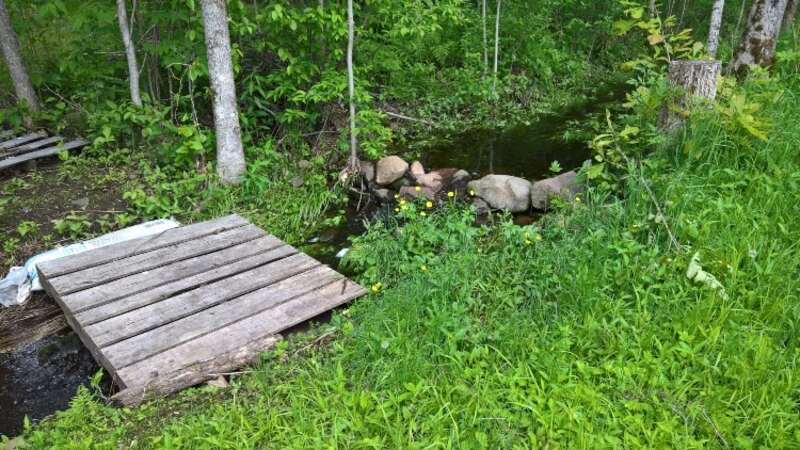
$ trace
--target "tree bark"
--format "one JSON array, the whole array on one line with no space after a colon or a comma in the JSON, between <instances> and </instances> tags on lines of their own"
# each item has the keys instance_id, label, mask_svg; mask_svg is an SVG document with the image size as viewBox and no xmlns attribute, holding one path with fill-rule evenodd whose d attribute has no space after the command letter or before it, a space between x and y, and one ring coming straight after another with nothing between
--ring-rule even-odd
<instances>
[{"instance_id":1,"label":"tree bark","mask_svg":"<svg viewBox=\"0 0 800 450\"><path fill-rule=\"evenodd\" d=\"M28 109L32 112L38 112L40 108L39 100L31 82L29 75L21 55L18 38L13 29L9 14L4 0L0 0L0 46L13 83L17 100L21 103L26 103ZM24 123L29 127L33 126L31 117L26 117Z\"/></svg>"},{"instance_id":2,"label":"tree bark","mask_svg":"<svg viewBox=\"0 0 800 450\"><path fill-rule=\"evenodd\" d=\"M126 0L117 0L117 13L120 30L126 54L129 74L129 82L131 98L132 103L138 107L142 107L142 103L140 91L139 75L139 71L135 47L131 37L131 31L129 25L126 3Z\"/></svg>"},{"instance_id":3,"label":"tree bark","mask_svg":"<svg viewBox=\"0 0 800 450\"><path fill-rule=\"evenodd\" d=\"M495 25L495 41L494 56L493 79L493 91L496 96L496 89L498 73L499 47L500 18L501 12L501 0L497 0L496 22Z\"/></svg>"},{"instance_id":4,"label":"tree bark","mask_svg":"<svg viewBox=\"0 0 800 450\"><path fill-rule=\"evenodd\" d=\"M659 128L664 131L672 131L682 126L688 109L693 100L700 99L715 100L717 88L717 79L721 69L720 61L692 61L678 60L670 62L668 78L670 85L682 88L685 92L675 100L664 105L659 118Z\"/></svg>"},{"instance_id":5,"label":"tree bark","mask_svg":"<svg viewBox=\"0 0 800 450\"><path fill-rule=\"evenodd\" d=\"M786 10L782 20L782 30L786 31L786 30L790 29L795 19L798 6L798 0L789 0Z\"/></svg>"},{"instance_id":6,"label":"tree bark","mask_svg":"<svg viewBox=\"0 0 800 450\"><path fill-rule=\"evenodd\" d=\"M788 0L755 0L749 12L747 25L730 67L731 71L741 76L745 74L749 65L759 65L765 67L771 66L774 60L777 37L787 6Z\"/></svg>"},{"instance_id":7,"label":"tree bark","mask_svg":"<svg viewBox=\"0 0 800 450\"><path fill-rule=\"evenodd\" d=\"M707 44L708 51L712 58L716 58L718 48L719 44L720 32L722 22L725 0L715 0L713 5Z\"/></svg>"},{"instance_id":8,"label":"tree bark","mask_svg":"<svg viewBox=\"0 0 800 450\"><path fill-rule=\"evenodd\" d=\"M487 31L487 0L482 0L482 19L483 49L484 77L488 69L488 54Z\"/></svg>"},{"instance_id":9,"label":"tree bark","mask_svg":"<svg viewBox=\"0 0 800 450\"><path fill-rule=\"evenodd\" d=\"M201 0L208 64L208 68L211 87L217 151L217 171L224 184L237 184L245 172L245 163L238 112L237 100L231 56L231 48L225 0Z\"/></svg>"},{"instance_id":10,"label":"tree bark","mask_svg":"<svg viewBox=\"0 0 800 450\"><path fill-rule=\"evenodd\" d=\"M349 167L351 174L356 174L359 170L358 147L356 124L356 111L355 98L354 75L353 50L354 44L354 23L353 0L348 0L347 4L348 22L347 70L349 100L350 130L350 155L348 167Z\"/></svg>"}]
</instances>

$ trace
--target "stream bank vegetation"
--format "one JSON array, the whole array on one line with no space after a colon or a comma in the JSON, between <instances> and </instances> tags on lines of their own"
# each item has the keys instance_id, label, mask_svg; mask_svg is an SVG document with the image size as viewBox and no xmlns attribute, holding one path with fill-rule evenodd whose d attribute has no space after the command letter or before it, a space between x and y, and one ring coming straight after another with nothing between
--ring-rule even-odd
<instances>
[{"instance_id":1,"label":"stream bank vegetation","mask_svg":"<svg viewBox=\"0 0 800 450\"><path fill-rule=\"evenodd\" d=\"M291 335L257 365L232 375L229 388L200 387L132 409L108 406L99 387L102 372L78 392L70 408L25 429L23 440L33 448L423 448L795 448L800 442L800 230L800 120L800 36L795 25L784 30L769 70L757 67L719 78L716 100L683 110L684 125L668 134L659 128L658 116L676 93L665 78L669 60L702 58L713 2L622 2L540 1L535 8L519 2L453 2L388 2L355 5L357 126L361 156L372 159L387 153L387 145L485 122L501 128L590 95L593 86L622 72L631 88L623 103L583 124L577 133L590 136L595 161L580 172L587 191L528 226L515 226L510 215L499 213L480 226L471 207L453 199L437 210L416 201L356 237L342 265L373 293L324 322ZM35 48L32 73L51 73L51 79L34 81L52 93L35 119L51 128L92 134L93 148L65 161L56 174L114 186L125 204L102 220L88 212L71 212L54 222L10 225L26 204L23 193L47 182L34 172L4 181L0 206L4 227L5 264L20 263L27 242L48 235L76 239L148 218L173 215L189 222L237 210L292 244L300 244L315 231L338 220L348 192L334 182L350 157L345 52L348 37L346 2L323 2L298 9L275 2L228 2L247 167L238 185L221 184L214 172L207 73L204 67L200 18L191 2L142 2L133 29L148 59L142 62L148 82L141 109L126 100L127 84L107 81L126 69L123 52L111 65L59 57L62 68L48 72L51 52L77 52L80 20L57 42L27 42ZM748 21L746 3L727 1L717 56L731 62ZM40 26L60 10L32 3L12 10ZM22 125L31 110L10 106L2 111L4 123ZM113 8L77 9L101 23L115 24ZM383 111L402 113L440 126L433 132L425 122L390 121ZM115 28L90 26L99 36L81 45L102 46ZM491 14L501 10L500 44L492 46ZM500 48L498 77L489 66L493 48ZM75 88L87 80L118 91Z\"/></svg>"}]
</instances>

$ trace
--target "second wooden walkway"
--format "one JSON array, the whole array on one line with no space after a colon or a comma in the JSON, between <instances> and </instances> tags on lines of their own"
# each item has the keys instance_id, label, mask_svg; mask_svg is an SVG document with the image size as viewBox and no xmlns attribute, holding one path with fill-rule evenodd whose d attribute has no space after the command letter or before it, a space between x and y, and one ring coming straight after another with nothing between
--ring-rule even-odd
<instances>
[{"instance_id":1,"label":"second wooden walkway","mask_svg":"<svg viewBox=\"0 0 800 450\"><path fill-rule=\"evenodd\" d=\"M90 143L82 139L77 139L68 141L59 136L49 137L46 132L40 131L16 136L11 131L0 131L0 171L39 159L55 155L61 152L81 148Z\"/></svg>"},{"instance_id":2,"label":"second wooden walkway","mask_svg":"<svg viewBox=\"0 0 800 450\"><path fill-rule=\"evenodd\" d=\"M161 234L109 246L40 264L38 268L45 289L61 306L69 322L95 357L113 376L122 390L116 397L120 403L133 404L151 396L169 393L212 378L214 374L229 371L250 362L275 341L276 334L366 293L362 287L248 222L237 214L170 230Z\"/></svg>"}]
</instances>

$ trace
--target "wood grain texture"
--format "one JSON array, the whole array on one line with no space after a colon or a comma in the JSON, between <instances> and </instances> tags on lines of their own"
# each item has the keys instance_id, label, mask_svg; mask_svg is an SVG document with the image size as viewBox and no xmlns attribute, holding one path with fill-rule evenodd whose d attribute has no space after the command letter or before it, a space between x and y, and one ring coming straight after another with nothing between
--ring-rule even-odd
<instances>
[{"instance_id":1,"label":"wood grain texture","mask_svg":"<svg viewBox=\"0 0 800 450\"><path fill-rule=\"evenodd\" d=\"M71 305L73 310L82 312L90 308L96 308L120 299L144 292L209 271L230 265L240 260L261 254L268 258L277 259L297 252L273 236L266 236L236 245L208 255L202 255L168 264L155 270L149 270L132 274L123 278L63 296L65 303ZM284 247L280 250L276 251L276 247ZM203 284L198 281L192 285Z\"/></svg>"},{"instance_id":2,"label":"wood grain texture","mask_svg":"<svg viewBox=\"0 0 800 450\"><path fill-rule=\"evenodd\" d=\"M27 152L47 146L52 146L52 144L57 144L62 143L64 139L59 136L54 136L25 144L6 150L0 150L0 157L8 157Z\"/></svg>"},{"instance_id":3,"label":"wood grain texture","mask_svg":"<svg viewBox=\"0 0 800 450\"><path fill-rule=\"evenodd\" d=\"M236 301L238 297L307 271L321 264L304 254L297 254L286 258L224 279L149 305L86 327L86 331L99 347L105 347L157 328L163 330L174 325L172 323L227 301ZM199 327L207 326L198 319L193 322Z\"/></svg>"},{"instance_id":4,"label":"wood grain texture","mask_svg":"<svg viewBox=\"0 0 800 450\"><path fill-rule=\"evenodd\" d=\"M259 290L219 304L163 326L143 333L104 348L103 352L108 355L109 362L119 369L135 363L178 345L208 333L228 326L237 321L289 300L297 296L316 289L337 279L341 279L341 275L326 267L320 266L309 271Z\"/></svg>"},{"instance_id":5,"label":"wood grain texture","mask_svg":"<svg viewBox=\"0 0 800 450\"><path fill-rule=\"evenodd\" d=\"M37 264L38 271L47 277L52 278L101 265L116 260L148 252L176 244L247 225L250 223L236 213L211 220L170 229L158 234L134 239L106 246L90 251Z\"/></svg>"},{"instance_id":6,"label":"wood grain texture","mask_svg":"<svg viewBox=\"0 0 800 450\"><path fill-rule=\"evenodd\" d=\"M60 145L26 153L8 158L0 160L0 170L12 167L23 163L29 161L55 155L63 151L66 151L83 147L88 145L88 141L80 140L76 140Z\"/></svg>"},{"instance_id":7,"label":"wood grain texture","mask_svg":"<svg viewBox=\"0 0 800 450\"><path fill-rule=\"evenodd\" d=\"M12 139L4 142L0 143L0 150L5 150L13 148L26 143L47 137L47 133L40 131L36 131L38 132L29 133Z\"/></svg>"},{"instance_id":8,"label":"wood grain texture","mask_svg":"<svg viewBox=\"0 0 800 450\"><path fill-rule=\"evenodd\" d=\"M262 230L252 224L232 229L187 242L183 242L149 252L139 254L73 273L66 276L51 278L52 285L63 295L69 294L123 278L136 273L156 269L174 262L179 261L197 256L204 255L265 236Z\"/></svg>"}]
</instances>

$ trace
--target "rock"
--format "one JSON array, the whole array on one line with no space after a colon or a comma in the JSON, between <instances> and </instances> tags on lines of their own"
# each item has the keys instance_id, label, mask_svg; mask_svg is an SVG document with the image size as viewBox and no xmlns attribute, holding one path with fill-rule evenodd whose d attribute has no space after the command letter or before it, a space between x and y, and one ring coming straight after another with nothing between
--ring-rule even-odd
<instances>
[{"instance_id":1,"label":"rock","mask_svg":"<svg viewBox=\"0 0 800 450\"><path fill-rule=\"evenodd\" d=\"M376 166L376 171L375 182L381 185L387 185L392 183L403 177L409 167L408 163L397 156L393 155L381 159Z\"/></svg>"},{"instance_id":2,"label":"rock","mask_svg":"<svg viewBox=\"0 0 800 450\"><path fill-rule=\"evenodd\" d=\"M370 161L366 161L362 160L360 163L360 168L361 174L367 182L373 181L375 177L375 164Z\"/></svg>"},{"instance_id":3,"label":"rock","mask_svg":"<svg viewBox=\"0 0 800 450\"><path fill-rule=\"evenodd\" d=\"M531 187L530 183L526 180L520 178L507 175L488 175L480 179L469 182L467 186L469 190L474 191L475 195L485 200L488 205L494 209L499 209L508 210L512 212L520 212L528 210L530 205Z\"/></svg>"},{"instance_id":4,"label":"rock","mask_svg":"<svg viewBox=\"0 0 800 450\"><path fill-rule=\"evenodd\" d=\"M577 181L577 174L574 170L554 177L538 181L534 183L531 189L531 202L533 207L542 210L547 209L550 199L554 197L558 197L568 202L572 201L581 190L580 186Z\"/></svg>"},{"instance_id":5,"label":"rock","mask_svg":"<svg viewBox=\"0 0 800 450\"><path fill-rule=\"evenodd\" d=\"M482 199L476 196L473 200L473 205L475 209L477 215L484 215L489 213L491 209L487 203Z\"/></svg>"},{"instance_id":6,"label":"rock","mask_svg":"<svg viewBox=\"0 0 800 450\"><path fill-rule=\"evenodd\" d=\"M415 180L424 175L425 175L425 171L423 166L422 165L419 161L415 161L411 164L410 168L410 172L412 176Z\"/></svg>"},{"instance_id":7,"label":"rock","mask_svg":"<svg viewBox=\"0 0 800 450\"><path fill-rule=\"evenodd\" d=\"M81 209L85 209L88 207L89 203L89 198L87 197L82 197L77 199L70 202L71 204L77 208Z\"/></svg>"},{"instance_id":8,"label":"rock","mask_svg":"<svg viewBox=\"0 0 800 450\"><path fill-rule=\"evenodd\" d=\"M303 177L299 176L294 176L290 181L291 185L295 188L303 187L304 181Z\"/></svg>"},{"instance_id":9,"label":"rock","mask_svg":"<svg viewBox=\"0 0 800 450\"><path fill-rule=\"evenodd\" d=\"M207 385L210 386L218 388L225 388L229 387L229 383L227 381L224 376L220 375L220 376L215 379L214 379L207 381Z\"/></svg>"},{"instance_id":10,"label":"rock","mask_svg":"<svg viewBox=\"0 0 800 450\"><path fill-rule=\"evenodd\" d=\"M374 192L375 197L380 201L385 203L390 201L393 197L393 191L390 190L385 188L379 188L381 189L376 189Z\"/></svg>"},{"instance_id":11,"label":"rock","mask_svg":"<svg viewBox=\"0 0 800 450\"><path fill-rule=\"evenodd\" d=\"M303 170L307 170L312 169L313 165L310 161L306 160L300 160L297 165L299 166L297 167Z\"/></svg>"},{"instance_id":12,"label":"rock","mask_svg":"<svg viewBox=\"0 0 800 450\"><path fill-rule=\"evenodd\" d=\"M421 186L429 188L435 191L439 191L443 186L444 182L442 175L438 171L434 171L427 174L422 175L416 179L417 183Z\"/></svg>"},{"instance_id":13,"label":"rock","mask_svg":"<svg viewBox=\"0 0 800 450\"><path fill-rule=\"evenodd\" d=\"M424 198L428 200L434 200L437 192L428 187L409 186L405 186L400 189L399 194L402 196L409 198Z\"/></svg>"},{"instance_id":14,"label":"rock","mask_svg":"<svg viewBox=\"0 0 800 450\"><path fill-rule=\"evenodd\" d=\"M466 183L472 178L469 172L465 170L461 169L455 172L452 177L452 181L454 184L457 183Z\"/></svg>"},{"instance_id":15,"label":"rock","mask_svg":"<svg viewBox=\"0 0 800 450\"><path fill-rule=\"evenodd\" d=\"M406 177L402 177L392 183L391 184L392 189L398 191L404 187L409 186L413 183Z\"/></svg>"}]
</instances>

